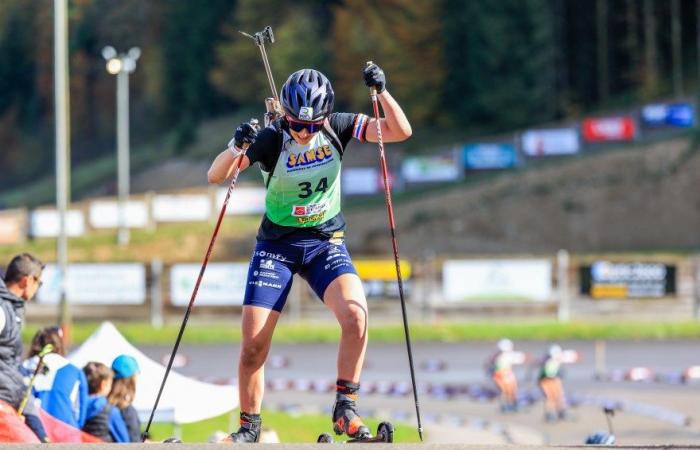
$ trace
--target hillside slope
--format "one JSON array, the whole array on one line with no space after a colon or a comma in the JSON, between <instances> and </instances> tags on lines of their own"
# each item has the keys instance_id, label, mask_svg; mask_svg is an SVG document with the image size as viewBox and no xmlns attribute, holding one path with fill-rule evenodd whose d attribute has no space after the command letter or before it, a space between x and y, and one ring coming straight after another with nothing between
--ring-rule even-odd
<instances>
[{"instance_id":1,"label":"hillside slope","mask_svg":"<svg viewBox=\"0 0 700 450\"><path fill-rule=\"evenodd\" d=\"M395 206L400 252L406 256L420 256L432 253L440 255L472 253L480 254L517 252L550 253L562 248L577 251L604 251L691 248L698 248L700 224L700 154L690 150L689 138L679 138L642 147L628 147L597 154L559 160L557 164L539 165L514 173L506 173L489 181L461 185L445 191L431 192L409 201L397 201ZM392 254L385 207L368 209L354 208L346 213L349 225L348 244L355 252Z\"/></svg>"}]
</instances>

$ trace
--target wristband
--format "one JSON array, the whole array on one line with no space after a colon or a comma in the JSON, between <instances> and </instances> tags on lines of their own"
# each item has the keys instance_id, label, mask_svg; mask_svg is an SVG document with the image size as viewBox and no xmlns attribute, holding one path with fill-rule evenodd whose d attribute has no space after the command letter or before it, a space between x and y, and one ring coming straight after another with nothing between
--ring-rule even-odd
<instances>
[{"instance_id":1,"label":"wristband","mask_svg":"<svg viewBox=\"0 0 700 450\"><path fill-rule=\"evenodd\" d=\"M234 159L238 157L243 154L243 150L235 146L235 144L230 146L229 145L229 149L233 155Z\"/></svg>"}]
</instances>

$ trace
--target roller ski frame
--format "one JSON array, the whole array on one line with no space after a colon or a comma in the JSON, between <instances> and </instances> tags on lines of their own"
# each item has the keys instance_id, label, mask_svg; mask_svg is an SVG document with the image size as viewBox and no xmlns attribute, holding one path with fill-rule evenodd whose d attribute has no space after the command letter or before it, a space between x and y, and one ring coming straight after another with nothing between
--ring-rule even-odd
<instances>
[{"instance_id":1,"label":"roller ski frame","mask_svg":"<svg viewBox=\"0 0 700 450\"><path fill-rule=\"evenodd\" d=\"M338 441L338 443L393 443L394 426L389 422L381 422L377 428L377 432L375 436L370 435L363 437L353 438L346 441ZM317 438L317 443L335 443L335 442L331 434L327 433L323 433Z\"/></svg>"}]
</instances>

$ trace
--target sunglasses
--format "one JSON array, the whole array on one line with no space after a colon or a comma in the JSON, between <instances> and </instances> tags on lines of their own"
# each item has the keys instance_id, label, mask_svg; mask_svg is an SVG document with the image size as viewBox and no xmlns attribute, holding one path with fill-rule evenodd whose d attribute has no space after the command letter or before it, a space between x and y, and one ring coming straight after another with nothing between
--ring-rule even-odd
<instances>
[{"instance_id":1,"label":"sunglasses","mask_svg":"<svg viewBox=\"0 0 700 450\"><path fill-rule=\"evenodd\" d=\"M300 121L287 117L288 124L291 130L296 132L300 132L305 129L308 133L312 134L320 131L323 127L323 121L317 122L306 122Z\"/></svg>"}]
</instances>

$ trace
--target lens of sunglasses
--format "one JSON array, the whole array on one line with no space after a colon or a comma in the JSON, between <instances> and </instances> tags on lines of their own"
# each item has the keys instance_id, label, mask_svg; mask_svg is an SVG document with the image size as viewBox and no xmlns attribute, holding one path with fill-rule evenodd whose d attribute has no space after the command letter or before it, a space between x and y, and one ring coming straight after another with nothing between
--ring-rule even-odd
<instances>
[{"instance_id":1,"label":"lens of sunglasses","mask_svg":"<svg viewBox=\"0 0 700 450\"><path fill-rule=\"evenodd\" d=\"M309 123L297 122L292 120L288 120L290 129L296 132L300 132L305 129L311 134L315 133L321 130L322 126L322 123Z\"/></svg>"}]
</instances>

